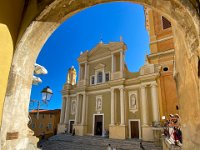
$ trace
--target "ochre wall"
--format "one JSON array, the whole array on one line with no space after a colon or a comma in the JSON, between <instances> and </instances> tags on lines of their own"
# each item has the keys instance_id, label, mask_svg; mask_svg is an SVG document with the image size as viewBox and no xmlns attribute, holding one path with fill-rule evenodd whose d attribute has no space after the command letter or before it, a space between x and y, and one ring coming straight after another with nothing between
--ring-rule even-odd
<instances>
[{"instance_id":1,"label":"ochre wall","mask_svg":"<svg viewBox=\"0 0 200 150\"><path fill-rule=\"evenodd\" d=\"M162 15L150 9L147 16L149 25L150 44L150 48L151 54L155 54L159 55L155 57L154 58L150 57L150 63L156 64L160 64L161 66L161 72L160 76L157 80L158 84L159 99L160 111L160 116L167 116L170 114L179 113L176 109L176 105L178 105L178 101L176 85L175 81L173 77L174 57L175 53L174 52L166 54L162 54L160 53L175 49L174 48L174 44L173 33L172 31L173 27L167 28L168 29L163 29L162 24ZM163 67L168 67L168 71L163 71Z\"/></svg>"},{"instance_id":2,"label":"ochre wall","mask_svg":"<svg viewBox=\"0 0 200 150\"><path fill-rule=\"evenodd\" d=\"M50 4L53 0L48 0L42 1L38 4L36 0L29 0L26 4L25 0L1 0L0 3L0 70L1 72L0 81L0 127L1 125L2 113L4 101L8 80L9 73L12 61L12 60L17 42L22 36L27 27L36 16L44 9L46 5Z\"/></svg>"},{"instance_id":3,"label":"ochre wall","mask_svg":"<svg viewBox=\"0 0 200 150\"><path fill-rule=\"evenodd\" d=\"M4 101L4 97L5 97L8 80L8 77L14 52L14 48L16 44L17 37L21 19L22 17L22 13L24 5L24 0L19 0L15 1L9 0L2 0L0 3L0 51L0 73L1 71L0 80L0 127L1 125L2 113Z\"/></svg>"},{"instance_id":4,"label":"ochre wall","mask_svg":"<svg viewBox=\"0 0 200 150\"><path fill-rule=\"evenodd\" d=\"M91 95L88 96L88 109L87 126L88 124L87 129L87 133L89 134L93 134L93 114L97 114L96 109L96 96L101 95L102 95L102 112L101 110L100 114L104 114L104 128L107 129L109 128L110 120L110 114L111 116L110 107L111 103L110 98L111 98L110 96L110 92L104 92L106 93L102 93Z\"/></svg>"},{"instance_id":5,"label":"ochre wall","mask_svg":"<svg viewBox=\"0 0 200 150\"><path fill-rule=\"evenodd\" d=\"M34 135L39 137L39 135L40 137L43 131L45 134L46 135L51 135L51 137L54 133L56 129L57 131L57 126L59 122L60 118L60 112L48 113L39 113L39 119L37 119L37 112L33 113L30 113L31 121L30 125L29 123L29 128L30 128L34 131ZM52 128L48 129L48 127L47 129L48 123L51 123L52 124ZM35 127L33 128L32 129L32 124L35 124ZM40 124L44 125L42 126L44 127L40 128ZM50 116L51 113L51 118ZM43 117L44 114L44 119Z\"/></svg>"}]
</instances>

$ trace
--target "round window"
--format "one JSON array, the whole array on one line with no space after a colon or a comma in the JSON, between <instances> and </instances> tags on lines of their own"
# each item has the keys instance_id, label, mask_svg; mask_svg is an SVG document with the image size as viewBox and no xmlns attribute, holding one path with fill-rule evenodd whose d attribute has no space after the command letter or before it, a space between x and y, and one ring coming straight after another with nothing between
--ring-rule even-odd
<instances>
[{"instance_id":1,"label":"round window","mask_svg":"<svg viewBox=\"0 0 200 150\"><path fill-rule=\"evenodd\" d=\"M167 72L165 71L168 71L168 67L165 67L164 66L163 71Z\"/></svg>"}]
</instances>

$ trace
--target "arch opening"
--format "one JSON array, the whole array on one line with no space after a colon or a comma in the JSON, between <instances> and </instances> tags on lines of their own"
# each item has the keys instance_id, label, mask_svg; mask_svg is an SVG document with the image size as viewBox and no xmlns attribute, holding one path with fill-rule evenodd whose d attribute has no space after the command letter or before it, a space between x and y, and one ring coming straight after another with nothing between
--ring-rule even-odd
<instances>
[{"instance_id":1,"label":"arch opening","mask_svg":"<svg viewBox=\"0 0 200 150\"><path fill-rule=\"evenodd\" d=\"M99 3L109 2L110 1L92 1L88 2L76 1L70 1L70 4L63 1L55 1L36 18L27 29L17 46L16 49L9 78L9 83L5 100L1 134L2 136L1 141L3 145L8 145L14 141L6 141L6 135L8 131L19 131L19 135L21 138L25 138L29 135L29 131L26 125L28 121L27 115L28 113L28 104L30 95L31 81L34 65L33 65L42 46L47 39L61 22L65 20L70 16L84 8L86 8ZM161 12L166 15L175 26L174 30L175 36L175 46L177 50L176 53L176 70L181 76L181 78L177 79L180 84L178 88L178 94L180 99L180 110L184 127L183 133L188 141L184 144L185 148L198 147L199 143L194 142L200 137L196 133L197 127L199 124L198 118L193 114L199 114L199 109L195 104L198 100L197 76L196 61L192 57L199 49L199 18L197 14L189 3L170 1L166 5L162 5L164 1L163 0L159 0L156 2L151 2L141 1L140 3ZM13 126L9 124L9 120L12 120L15 116L14 114L20 113L19 108L25 108L26 111L22 113L19 119L21 123L17 125ZM188 107L192 108L195 107L190 113L183 112L189 108ZM188 92L188 87L194 90L193 96ZM195 120L189 120L189 116L194 116ZM69 9L65 9L65 6L70 6ZM190 102L187 102L187 99L192 99ZM14 102L10 106L10 101ZM190 78L191 74L195 76ZM134 0L131 2L139 2ZM187 132L191 136L187 136ZM185 67L182 68L183 63ZM185 20L181 19L185 17Z\"/></svg>"}]
</instances>

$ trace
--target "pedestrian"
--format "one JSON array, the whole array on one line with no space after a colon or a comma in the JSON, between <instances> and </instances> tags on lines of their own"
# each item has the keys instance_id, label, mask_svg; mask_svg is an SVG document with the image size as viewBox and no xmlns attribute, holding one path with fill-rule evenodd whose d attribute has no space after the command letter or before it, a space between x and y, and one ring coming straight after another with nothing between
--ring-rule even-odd
<instances>
[{"instance_id":1,"label":"pedestrian","mask_svg":"<svg viewBox=\"0 0 200 150\"><path fill-rule=\"evenodd\" d=\"M72 135L73 137L75 134L75 128L73 128Z\"/></svg>"},{"instance_id":2,"label":"pedestrian","mask_svg":"<svg viewBox=\"0 0 200 150\"><path fill-rule=\"evenodd\" d=\"M110 144L108 144L107 149L108 150L112 150L112 148Z\"/></svg>"},{"instance_id":3,"label":"pedestrian","mask_svg":"<svg viewBox=\"0 0 200 150\"><path fill-rule=\"evenodd\" d=\"M145 149L142 144L142 142L140 142L140 147L142 150L146 150Z\"/></svg>"}]
</instances>

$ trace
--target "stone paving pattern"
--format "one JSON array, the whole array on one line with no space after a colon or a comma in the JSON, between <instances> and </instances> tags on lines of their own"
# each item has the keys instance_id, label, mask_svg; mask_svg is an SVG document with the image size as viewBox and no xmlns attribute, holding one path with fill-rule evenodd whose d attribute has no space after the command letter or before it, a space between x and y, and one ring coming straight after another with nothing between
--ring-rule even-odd
<instances>
[{"instance_id":1,"label":"stone paving pattern","mask_svg":"<svg viewBox=\"0 0 200 150\"><path fill-rule=\"evenodd\" d=\"M140 150L140 140L136 139L132 139L122 140L111 139L95 136L73 136L65 134L60 134L52 137L47 141L42 144L42 150L106 150L108 144L112 144L111 145L112 148L116 148L116 150ZM142 144L145 150L161 150L163 149L159 146L157 146L152 142L142 142Z\"/></svg>"}]
</instances>

